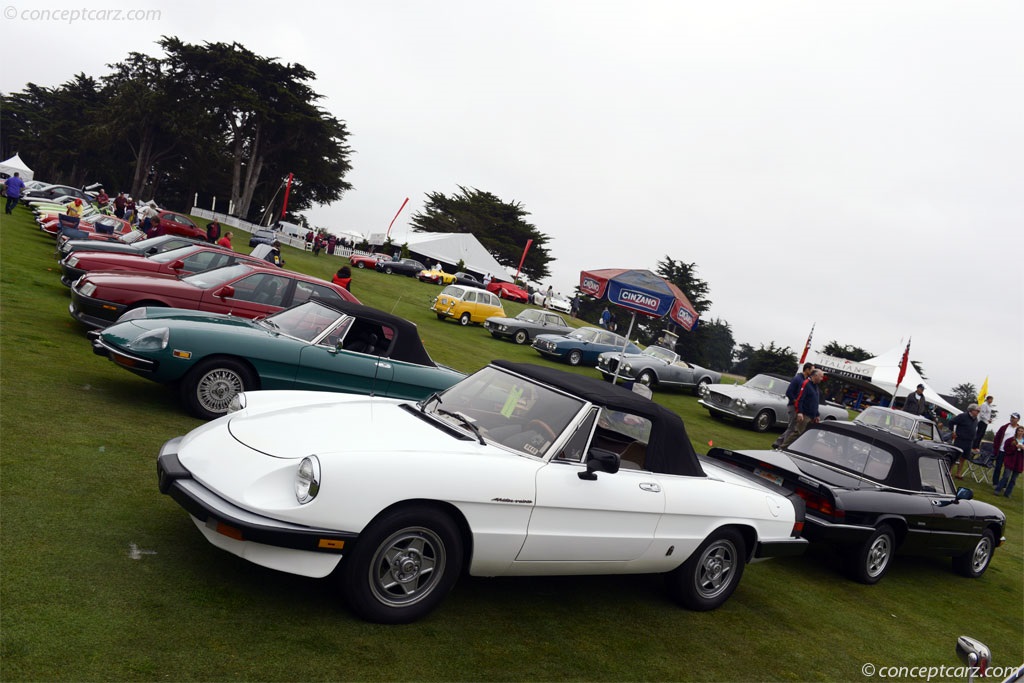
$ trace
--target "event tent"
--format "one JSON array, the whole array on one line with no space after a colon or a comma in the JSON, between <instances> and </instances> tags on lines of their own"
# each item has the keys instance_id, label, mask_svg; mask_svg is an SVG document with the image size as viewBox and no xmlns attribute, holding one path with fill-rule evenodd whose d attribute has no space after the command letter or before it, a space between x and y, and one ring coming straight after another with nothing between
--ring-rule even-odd
<instances>
[{"instance_id":1,"label":"event tent","mask_svg":"<svg viewBox=\"0 0 1024 683\"><path fill-rule=\"evenodd\" d=\"M853 384L874 390L890 396L896 391L896 398L904 398L915 391L918 384L924 384L924 396L926 401L955 415L963 412L944 399L921 378L911 363L907 366L905 375L897 391L896 382L899 375L899 367L905 347L900 345L876 357L860 362L856 362L823 354L807 358L826 373Z\"/></svg>"},{"instance_id":2,"label":"event tent","mask_svg":"<svg viewBox=\"0 0 1024 683\"><path fill-rule=\"evenodd\" d=\"M17 153L14 156L0 163L0 172L12 177L15 172L19 173L22 180L27 181L32 180L34 176L34 172L25 164Z\"/></svg>"},{"instance_id":3,"label":"event tent","mask_svg":"<svg viewBox=\"0 0 1024 683\"><path fill-rule=\"evenodd\" d=\"M410 252L421 255L429 260L434 260L453 266L462 261L466 270L480 275L491 274L492 278L503 281L510 279L504 269L471 233L411 233L408 238L408 248Z\"/></svg>"}]
</instances>

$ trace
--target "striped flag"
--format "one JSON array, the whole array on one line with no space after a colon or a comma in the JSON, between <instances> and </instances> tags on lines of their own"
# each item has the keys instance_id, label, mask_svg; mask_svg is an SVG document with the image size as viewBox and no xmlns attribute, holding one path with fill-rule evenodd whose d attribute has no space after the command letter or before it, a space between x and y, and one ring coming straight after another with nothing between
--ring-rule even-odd
<instances>
[{"instance_id":1,"label":"striped flag","mask_svg":"<svg viewBox=\"0 0 1024 683\"><path fill-rule=\"evenodd\" d=\"M899 370L897 381L897 388L898 388L905 376L909 362L910 340L908 337L908 343L901 360Z\"/></svg>"},{"instance_id":2,"label":"striped flag","mask_svg":"<svg viewBox=\"0 0 1024 683\"><path fill-rule=\"evenodd\" d=\"M811 347L812 340L815 323L812 323L812 328L807 339L803 352L799 360L798 365L798 370L804 363L807 357Z\"/></svg>"}]
</instances>

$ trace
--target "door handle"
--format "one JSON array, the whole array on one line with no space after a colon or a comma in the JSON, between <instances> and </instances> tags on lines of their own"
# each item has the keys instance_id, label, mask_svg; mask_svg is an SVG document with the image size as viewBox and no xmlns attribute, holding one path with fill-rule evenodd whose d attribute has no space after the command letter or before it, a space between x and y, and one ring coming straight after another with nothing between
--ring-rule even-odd
<instances>
[{"instance_id":1,"label":"door handle","mask_svg":"<svg viewBox=\"0 0 1024 683\"><path fill-rule=\"evenodd\" d=\"M661 492L661 487L657 483L647 482L643 482L639 484L641 490L649 492L657 493Z\"/></svg>"},{"instance_id":2,"label":"door handle","mask_svg":"<svg viewBox=\"0 0 1024 683\"><path fill-rule=\"evenodd\" d=\"M376 363L376 366L382 369L390 369L392 368L391 364L385 361L379 361L379 359Z\"/></svg>"}]
</instances>

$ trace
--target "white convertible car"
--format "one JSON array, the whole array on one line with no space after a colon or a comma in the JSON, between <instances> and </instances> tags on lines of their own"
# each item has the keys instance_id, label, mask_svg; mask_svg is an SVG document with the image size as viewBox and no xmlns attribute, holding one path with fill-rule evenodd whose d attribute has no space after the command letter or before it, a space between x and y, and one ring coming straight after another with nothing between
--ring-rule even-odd
<instances>
[{"instance_id":1,"label":"white convertible car","mask_svg":"<svg viewBox=\"0 0 1024 683\"><path fill-rule=\"evenodd\" d=\"M319 392L259 391L240 394L228 414L164 445L158 459L159 487L183 506L210 543L262 566L309 577L337 576L351 608L364 619L385 623L413 622L437 607L463 571L479 576L661 573L671 595L688 609L707 610L722 605L738 585L747 561L804 552L802 500L757 476L698 459L678 415L622 387L543 366L496 361L445 391L420 402Z\"/></svg>"}]
</instances>

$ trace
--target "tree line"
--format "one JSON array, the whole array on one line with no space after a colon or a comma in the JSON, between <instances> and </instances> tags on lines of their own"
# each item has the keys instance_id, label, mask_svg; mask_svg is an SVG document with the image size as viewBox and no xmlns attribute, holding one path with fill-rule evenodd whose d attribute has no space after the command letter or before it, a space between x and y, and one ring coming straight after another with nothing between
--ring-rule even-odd
<instances>
[{"instance_id":1,"label":"tree line","mask_svg":"<svg viewBox=\"0 0 1024 683\"><path fill-rule=\"evenodd\" d=\"M293 214L313 206L338 200L351 186L345 179L351 168L347 125L318 105L322 97L312 88L315 74L299 64L288 64L256 54L237 43L190 44L168 36L158 42L164 53L160 58L133 52L98 78L79 73L61 86L49 87L28 83L22 91L0 95L0 147L7 155L20 152L41 179L76 186L99 182L110 192L124 191L138 200L157 199L162 206L188 207L196 193L231 200L234 215L257 222L270 210L280 211L283 179L293 172L296 179L288 206Z\"/></svg>"}]
</instances>

